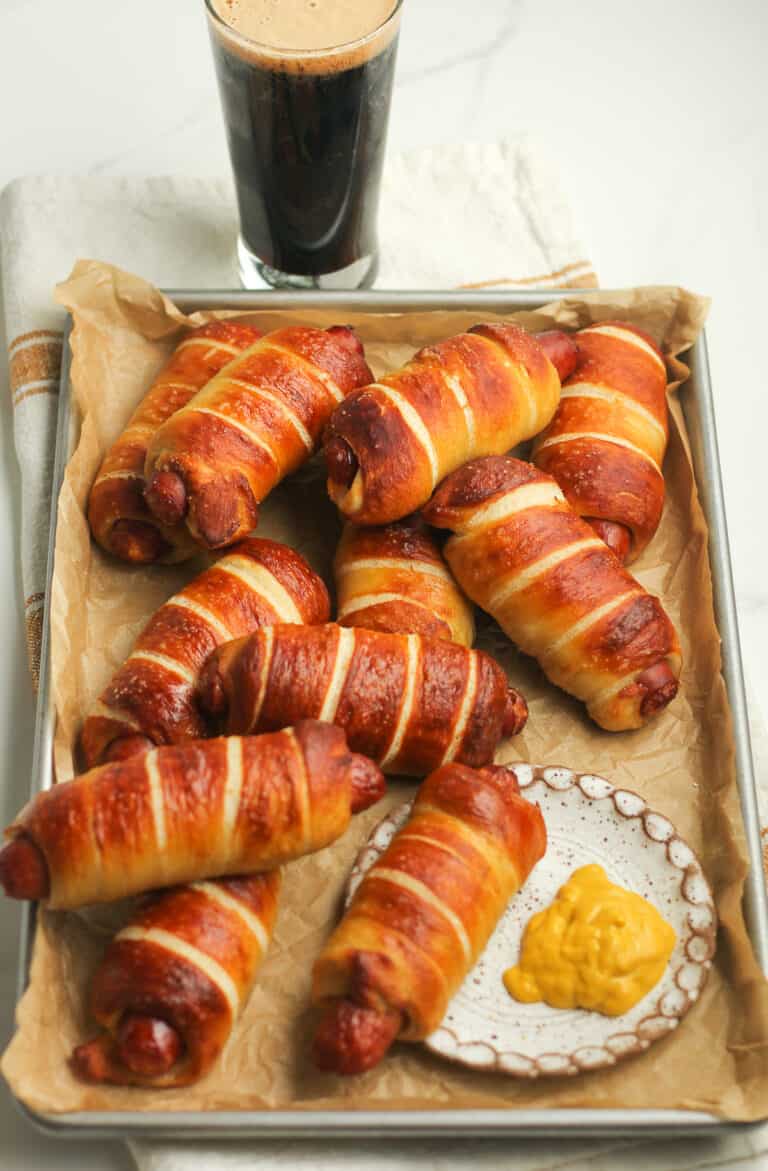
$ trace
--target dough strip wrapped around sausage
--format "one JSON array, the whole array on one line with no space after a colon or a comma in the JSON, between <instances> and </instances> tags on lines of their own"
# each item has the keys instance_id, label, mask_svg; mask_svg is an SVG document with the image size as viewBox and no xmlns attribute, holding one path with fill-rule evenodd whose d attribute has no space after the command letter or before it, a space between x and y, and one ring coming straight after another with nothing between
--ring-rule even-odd
<instances>
[{"instance_id":1,"label":"dough strip wrapped around sausage","mask_svg":"<svg viewBox=\"0 0 768 1171\"><path fill-rule=\"evenodd\" d=\"M342 625L392 633L413 633L428 637L446 639L468 647L474 642L474 619L472 606L460 591L442 557L435 539L416 516L387 526L362 528L346 524L334 560L338 622Z\"/></svg>"},{"instance_id":2,"label":"dough strip wrapped around sausage","mask_svg":"<svg viewBox=\"0 0 768 1171\"><path fill-rule=\"evenodd\" d=\"M275 627L222 646L214 653L201 674L200 703L230 733L264 731L309 717L331 721L343 728L351 748L377 761L386 772L422 775L451 759L477 766L490 762L502 736L516 734L524 725L528 710L521 694L509 686L504 670L488 655L446 641L330 625L311 627Z\"/></svg>"},{"instance_id":3,"label":"dough strip wrapped around sausage","mask_svg":"<svg viewBox=\"0 0 768 1171\"><path fill-rule=\"evenodd\" d=\"M467 464L444 482L424 512L429 523L452 532L444 551L455 577L469 597L489 613L521 650L537 659L549 680L584 702L591 717L606 730L617 731L640 727L667 705L677 693L681 659L677 634L659 599L649 594L625 569L588 524L572 510L554 479L532 465L510 457L492 457Z\"/></svg>"},{"instance_id":4,"label":"dough strip wrapped around sausage","mask_svg":"<svg viewBox=\"0 0 768 1171\"><path fill-rule=\"evenodd\" d=\"M336 726L309 720L275 733L252 737L232 737L165 747L103 766L37 795L5 833L11 839L0 852L0 883L11 897L46 899L51 909L72 909L201 879L264 871L328 845L346 831L352 814L382 797L385 786L380 770L369 760L349 751L343 732ZM32 858L41 869L34 886L28 882Z\"/></svg>"},{"instance_id":5,"label":"dough strip wrapped around sausage","mask_svg":"<svg viewBox=\"0 0 768 1171\"><path fill-rule=\"evenodd\" d=\"M87 717L81 733L81 746L86 768L158 745L205 737L211 731L194 701L199 669L216 646L264 626L280 623L309 624L326 621L331 610L325 585L296 551L271 540L251 538L244 540L160 607L139 637L131 654L114 676Z\"/></svg>"},{"instance_id":6,"label":"dough strip wrapped around sausage","mask_svg":"<svg viewBox=\"0 0 768 1171\"><path fill-rule=\"evenodd\" d=\"M628 323L608 321L584 328L574 336L579 348L577 367L563 385L560 405L551 423L535 441L532 458L537 467L555 478L573 509L585 518L625 564L633 561L652 539L660 521L664 499L662 465L668 438L668 418L666 394L666 370L663 357L650 336Z\"/></svg>"},{"instance_id":7,"label":"dough strip wrapped around sausage","mask_svg":"<svg viewBox=\"0 0 768 1171\"><path fill-rule=\"evenodd\" d=\"M344 516L358 525L381 525L403 518L427 502L439 482L453 470L474 457L503 452L540 432L553 416L560 396L560 377L570 372L575 361L575 346L565 333L542 335L543 341L512 324L485 324L417 352L403 368L348 396L332 415L324 440L329 494Z\"/></svg>"},{"instance_id":8,"label":"dough strip wrapped around sausage","mask_svg":"<svg viewBox=\"0 0 768 1171\"><path fill-rule=\"evenodd\" d=\"M183 561L194 554L196 547L183 525L162 525L150 512L144 500L144 470L148 445L153 435L168 418L181 408L225 366L262 336L258 329L235 321L221 320L195 328L185 335L131 417L125 429L105 456L90 492L88 507L88 519L94 539L107 551L126 561L141 563Z\"/></svg>"},{"instance_id":9,"label":"dough strip wrapped around sausage","mask_svg":"<svg viewBox=\"0 0 768 1171\"><path fill-rule=\"evenodd\" d=\"M161 523L172 526L184 522L192 538L206 549L230 545L256 527L259 504L282 478L296 470L313 455L332 411L350 391L368 382L371 377L359 340L349 327L339 326L325 330L298 326L280 329L265 336L232 363L157 431L149 446L145 470L148 507Z\"/></svg>"},{"instance_id":10,"label":"dough strip wrapped around sausage","mask_svg":"<svg viewBox=\"0 0 768 1171\"><path fill-rule=\"evenodd\" d=\"M109 944L93 979L89 1000L91 1015L103 1031L92 1040L75 1048L71 1064L77 1075L89 1081L157 1087L177 1087L192 1083L209 1070L219 1055L251 991L269 943L276 915L281 871L275 870L261 874L199 883L153 894Z\"/></svg>"},{"instance_id":11,"label":"dough strip wrapped around sausage","mask_svg":"<svg viewBox=\"0 0 768 1171\"><path fill-rule=\"evenodd\" d=\"M546 831L540 808L521 797L514 772L498 765L476 770L454 764L442 767L425 780L416 797L410 819L363 878L341 922L324 947L313 969L312 1001L324 1010L313 1043L313 1058L320 1069L353 1075L375 1066L395 1039L422 1041L439 1026L452 997L481 954L507 904L546 850Z\"/></svg>"},{"instance_id":12,"label":"dough strip wrapped around sausage","mask_svg":"<svg viewBox=\"0 0 768 1171\"><path fill-rule=\"evenodd\" d=\"M188 1084L206 1072L216 1058L252 988L272 924L279 881L276 872L209 881L162 893L132 916L95 971L90 1000L93 1018L107 1031L77 1049L72 1063L79 1076L92 1081L163 1086ZM176 742L203 735L208 729L194 702L194 679L209 651L223 640L275 622L323 622L329 617L326 587L297 552L275 542L253 538L241 542L160 609L139 639L136 650L147 655L128 658L85 723L81 740L89 767L109 758L126 758L167 739Z\"/></svg>"}]
</instances>

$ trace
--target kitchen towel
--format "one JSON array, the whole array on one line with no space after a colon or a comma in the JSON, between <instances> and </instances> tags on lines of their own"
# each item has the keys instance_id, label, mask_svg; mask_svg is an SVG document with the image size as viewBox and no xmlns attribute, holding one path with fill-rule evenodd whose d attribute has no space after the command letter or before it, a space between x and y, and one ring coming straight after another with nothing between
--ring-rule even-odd
<instances>
[{"instance_id":1,"label":"kitchen towel","mask_svg":"<svg viewBox=\"0 0 768 1171\"><path fill-rule=\"evenodd\" d=\"M237 221L229 182L178 178L111 178L42 176L15 180L0 197L0 258L15 443L22 477L21 558L30 670L37 681L42 627L51 477L63 319L51 296L54 284L67 276L76 258L97 258L131 269L164 288L231 288L237 285L234 246ZM492 144L467 144L395 155L387 163L380 218L381 264L377 287L384 289L594 287L598 282L575 232L555 173L524 138ZM671 1141L596 1139L417 1141L314 1141L310 1145L284 1140L192 1144L148 1139L129 1143L140 1171L238 1171L242 1168L383 1171L406 1164L425 1171L454 1171L472 1166L538 1171L564 1164L572 1170L645 1167L652 1160L656 1170L727 1166L757 1159L768 1146L768 1131L761 1128L712 1139Z\"/></svg>"}]
</instances>

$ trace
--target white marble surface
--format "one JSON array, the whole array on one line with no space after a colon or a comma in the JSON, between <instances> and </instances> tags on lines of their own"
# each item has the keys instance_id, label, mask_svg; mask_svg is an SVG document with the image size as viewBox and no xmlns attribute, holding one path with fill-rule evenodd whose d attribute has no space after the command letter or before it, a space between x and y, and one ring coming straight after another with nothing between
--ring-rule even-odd
<instances>
[{"instance_id":1,"label":"white marble surface","mask_svg":"<svg viewBox=\"0 0 768 1171\"><path fill-rule=\"evenodd\" d=\"M758 695L768 696L768 563L761 485L768 406L762 370L768 193L768 97L764 61L768 16L766 0L642 0L475 0L406 0L390 141L397 148L468 139L486 140L524 129L555 159L597 271L606 287L661 282L682 284L713 297L709 336L739 613L747 667ZM34 172L219 174L228 165L200 0L134 0L129 4L97 4L90 0L3 0L0 15L0 186L18 174ZM32 699L24 660L15 549L18 481L6 403L0 450L0 581L6 602L0 622L7 666L0 676L0 751L6 764L0 807L4 819L26 794L31 751ZM0 1166L9 1171L41 1168L126 1169L131 1163L119 1144L62 1144L37 1136L14 1110L3 1087L0 1091ZM10 1034L17 916L6 906L0 908L0 1043ZM690 1150L700 1164L730 1166L709 1141ZM682 1164L679 1144L667 1145L653 1165L660 1170ZM758 1165L745 1141L737 1162ZM551 1165L568 1157L552 1143ZM525 1166L537 1165L527 1144Z\"/></svg>"}]
</instances>

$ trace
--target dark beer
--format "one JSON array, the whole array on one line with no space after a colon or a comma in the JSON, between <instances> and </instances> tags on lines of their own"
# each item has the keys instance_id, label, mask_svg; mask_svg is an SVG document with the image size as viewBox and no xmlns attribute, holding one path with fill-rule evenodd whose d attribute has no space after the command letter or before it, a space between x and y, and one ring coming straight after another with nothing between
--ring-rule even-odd
<instances>
[{"instance_id":1,"label":"dark beer","mask_svg":"<svg viewBox=\"0 0 768 1171\"><path fill-rule=\"evenodd\" d=\"M273 283L323 284L322 275L341 273L340 288L371 284L375 275L377 247L376 218L397 42L397 27L365 44L305 53L272 51L256 45L249 47L212 23L212 43L235 181L241 226L241 267L243 246Z\"/></svg>"}]
</instances>

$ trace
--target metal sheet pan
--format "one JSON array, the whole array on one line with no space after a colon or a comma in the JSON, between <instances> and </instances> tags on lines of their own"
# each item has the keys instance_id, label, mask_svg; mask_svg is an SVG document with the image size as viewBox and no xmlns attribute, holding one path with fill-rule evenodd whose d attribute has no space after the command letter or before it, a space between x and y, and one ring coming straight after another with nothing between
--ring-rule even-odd
<instances>
[{"instance_id":1,"label":"metal sheet pan","mask_svg":"<svg viewBox=\"0 0 768 1171\"><path fill-rule=\"evenodd\" d=\"M406 1111L301 1111L119 1112L37 1113L19 1103L21 1109L39 1129L49 1134L82 1138L148 1135L179 1138L302 1137L474 1136L681 1135L743 1130L753 1124L728 1122L706 1112L614 1109ZM710 532L709 553L717 625L722 639L723 671L733 718L737 779L751 863L744 899L748 929L759 961L768 975L768 900L763 877L760 832L714 410L704 332L686 356L692 375L679 393L690 437L695 476ZM569 295L579 298L610 295L610 290L546 290L503 292L382 292L342 293L314 292L168 291L168 295L186 312L202 309L277 310L299 311L312 308L399 313L420 310L473 309L503 313L532 309ZM54 719L50 698L50 651L47 607L44 622L31 786L31 795L51 786ZM57 502L67 462L76 440L77 423L71 408L69 377L69 322L65 334L52 495ZM35 923L35 907L27 905L23 911L18 986L19 997L27 987ZM56 507L50 522L46 599L50 598L56 530Z\"/></svg>"}]
</instances>

